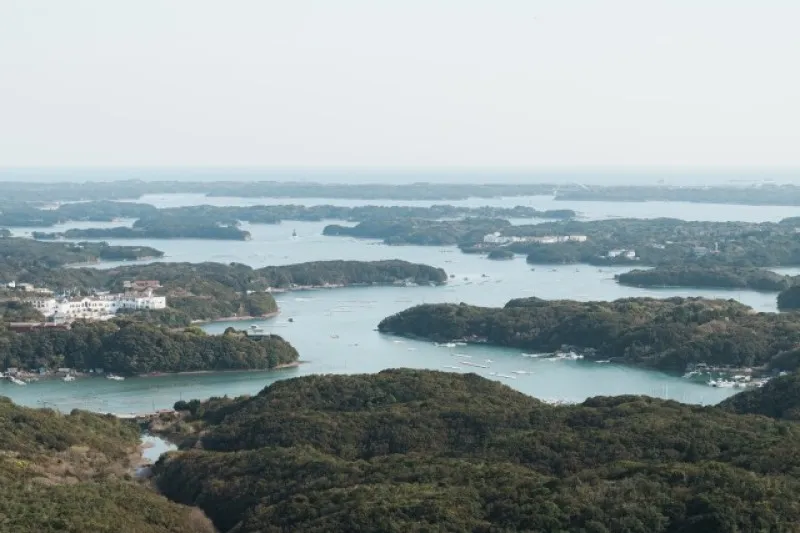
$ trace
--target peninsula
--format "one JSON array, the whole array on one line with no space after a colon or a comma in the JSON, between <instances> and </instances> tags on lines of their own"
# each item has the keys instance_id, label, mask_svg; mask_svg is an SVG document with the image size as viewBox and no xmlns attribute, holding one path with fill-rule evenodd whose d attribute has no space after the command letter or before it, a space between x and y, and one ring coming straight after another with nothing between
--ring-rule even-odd
<instances>
[{"instance_id":1,"label":"peninsula","mask_svg":"<svg viewBox=\"0 0 800 533\"><path fill-rule=\"evenodd\" d=\"M535 352L574 351L589 360L610 360L618 363L679 373L698 364L735 369L793 370L800 365L800 360L792 355L800 342L800 314L756 313L750 308L733 300L713 300L698 298L632 298L606 302L547 301L536 298L510 300L503 308L476 307L464 304L430 304L416 306L384 319L378 326L380 332L444 342L454 341L481 342Z\"/></svg>"},{"instance_id":2,"label":"peninsula","mask_svg":"<svg viewBox=\"0 0 800 533\"><path fill-rule=\"evenodd\" d=\"M790 422L637 396L594 397L577 406L552 406L475 375L403 369L368 375L308 376L274 383L255 396L176 403L180 412L166 432L180 441L180 450L161 459L153 468L157 487L171 500L203 509L221 532L251 533L276 530L341 532L352 531L640 531L649 533L780 530L787 524L800 523L800 512L795 502L800 493L800 483L787 473L800 467L800 460L792 448L800 435L800 426Z\"/></svg>"}]
</instances>

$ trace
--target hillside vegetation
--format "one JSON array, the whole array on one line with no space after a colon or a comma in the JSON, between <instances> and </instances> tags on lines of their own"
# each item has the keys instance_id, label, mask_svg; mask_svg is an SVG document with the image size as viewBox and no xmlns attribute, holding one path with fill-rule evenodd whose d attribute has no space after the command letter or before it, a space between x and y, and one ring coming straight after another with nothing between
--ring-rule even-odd
<instances>
[{"instance_id":1,"label":"hillside vegetation","mask_svg":"<svg viewBox=\"0 0 800 533\"><path fill-rule=\"evenodd\" d=\"M134 483L130 478L139 437L138 428L110 416L103 416L77 411L65 416L49 410L38 410L19 407L6 398L0 397L0 533L40 533L44 532L95 533L213 533L213 527L200 511L172 503L145 486Z\"/></svg>"},{"instance_id":2,"label":"hillside vegetation","mask_svg":"<svg viewBox=\"0 0 800 533\"><path fill-rule=\"evenodd\" d=\"M82 370L101 368L105 371L129 375L153 372L180 372L210 370L229 370L268 369L298 360L297 351L281 337L274 335L251 339L242 333L229 332L223 335L208 335L196 326L178 331L124 319L105 322L76 322L70 330L40 330L18 334L0 327L0 370L12 367L34 370L41 367L50 368L66 367Z\"/></svg>"},{"instance_id":3,"label":"hillside vegetation","mask_svg":"<svg viewBox=\"0 0 800 533\"><path fill-rule=\"evenodd\" d=\"M513 299L502 308L477 307L464 304L431 304L416 306L384 319L377 328L382 332L440 341L460 340L483 342L530 351L550 352L562 349L574 349L582 352L589 359L610 359L619 363L683 372L688 365L700 363L730 367L760 367L790 370L800 367L800 358L790 355L800 343L800 314L756 313L750 308L733 300L716 300L677 297L668 299L632 298L607 302L547 301L536 298Z\"/></svg>"},{"instance_id":4,"label":"hillside vegetation","mask_svg":"<svg viewBox=\"0 0 800 533\"><path fill-rule=\"evenodd\" d=\"M675 287L749 289L763 291L782 291L789 288L797 283L797 277L778 274L768 270L758 268L715 266L682 265L671 267L658 267L646 270L638 269L617 275L616 279L620 284L639 287Z\"/></svg>"},{"instance_id":5,"label":"hillside vegetation","mask_svg":"<svg viewBox=\"0 0 800 533\"><path fill-rule=\"evenodd\" d=\"M178 424L185 438L181 450L161 460L155 467L158 486L170 499L202 508L222 532L241 533L298 531L475 532L550 531L656 533L745 533L765 531L799 531L800 455L796 447L800 426L763 417L733 414L718 408L693 406L643 397L592 398L578 406L551 406L478 376L411 370L391 370L372 375L306 377L275 383L253 398L219 399L195 405Z\"/></svg>"}]
</instances>

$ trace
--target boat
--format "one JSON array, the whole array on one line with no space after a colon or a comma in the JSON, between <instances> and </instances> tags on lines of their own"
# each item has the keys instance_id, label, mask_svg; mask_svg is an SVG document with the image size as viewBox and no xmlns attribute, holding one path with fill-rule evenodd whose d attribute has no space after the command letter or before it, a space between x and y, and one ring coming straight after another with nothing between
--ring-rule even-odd
<instances>
[{"instance_id":1,"label":"boat","mask_svg":"<svg viewBox=\"0 0 800 533\"><path fill-rule=\"evenodd\" d=\"M18 385L26 385L27 383L13 376L8 376L8 380L12 383Z\"/></svg>"},{"instance_id":2,"label":"boat","mask_svg":"<svg viewBox=\"0 0 800 533\"><path fill-rule=\"evenodd\" d=\"M459 370L461 370L461 368L457 366L451 365L444 365L443 368Z\"/></svg>"},{"instance_id":3,"label":"boat","mask_svg":"<svg viewBox=\"0 0 800 533\"><path fill-rule=\"evenodd\" d=\"M612 361L608 360L596 360L595 362L599 364L604 364L609 363Z\"/></svg>"},{"instance_id":4,"label":"boat","mask_svg":"<svg viewBox=\"0 0 800 533\"><path fill-rule=\"evenodd\" d=\"M107 379L117 381L122 381L125 379L124 377L112 374L108 374L106 377Z\"/></svg>"},{"instance_id":5,"label":"boat","mask_svg":"<svg viewBox=\"0 0 800 533\"><path fill-rule=\"evenodd\" d=\"M525 375L527 375L532 374L533 372L522 370L515 370L511 372L514 374Z\"/></svg>"},{"instance_id":6,"label":"boat","mask_svg":"<svg viewBox=\"0 0 800 533\"><path fill-rule=\"evenodd\" d=\"M488 363L493 363L494 361L490 359L487 359L483 362Z\"/></svg>"},{"instance_id":7,"label":"boat","mask_svg":"<svg viewBox=\"0 0 800 533\"><path fill-rule=\"evenodd\" d=\"M467 354L457 353L452 353L451 356L461 358L472 358L472 356Z\"/></svg>"},{"instance_id":8,"label":"boat","mask_svg":"<svg viewBox=\"0 0 800 533\"><path fill-rule=\"evenodd\" d=\"M293 230L292 235L292 237L297 237L297 233L296 230Z\"/></svg>"},{"instance_id":9,"label":"boat","mask_svg":"<svg viewBox=\"0 0 800 533\"><path fill-rule=\"evenodd\" d=\"M730 388L735 386L737 384L733 381L721 379L714 380L709 380L707 384L712 387L719 388Z\"/></svg>"},{"instance_id":10,"label":"boat","mask_svg":"<svg viewBox=\"0 0 800 533\"><path fill-rule=\"evenodd\" d=\"M492 372L491 374L490 372L490 376L503 378L508 379L516 379L516 377L514 376Z\"/></svg>"},{"instance_id":11,"label":"boat","mask_svg":"<svg viewBox=\"0 0 800 533\"><path fill-rule=\"evenodd\" d=\"M68 374L61 379L65 382L70 382L75 381L76 378L73 376Z\"/></svg>"},{"instance_id":12,"label":"boat","mask_svg":"<svg viewBox=\"0 0 800 533\"><path fill-rule=\"evenodd\" d=\"M460 364L468 366L476 367L481 368L488 368L488 366L470 362L468 361L460 361Z\"/></svg>"}]
</instances>

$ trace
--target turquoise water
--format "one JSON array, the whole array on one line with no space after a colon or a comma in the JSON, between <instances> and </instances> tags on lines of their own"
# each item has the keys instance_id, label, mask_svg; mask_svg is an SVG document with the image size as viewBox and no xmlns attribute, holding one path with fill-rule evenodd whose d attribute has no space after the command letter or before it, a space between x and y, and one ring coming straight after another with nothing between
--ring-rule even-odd
<instances>
[{"instance_id":1,"label":"turquoise water","mask_svg":"<svg viewBox=\"0 0 800 533\"><path fill-rule=\"evenodd\" d=\"M473 372L503 382L520 391L548 400L579 401L594 395L645 394L704 404L715 403L736 391L729 389L717 389L661 373L581 361L554 361L525 357L517 350L478 346L461 346L452 350L424 342L396 339L373 331L381 318L419 303L459 302L496 307L515 297L537 296L545 299L610 300L626 297L700 296L737 299L759 311L775 311L775 292L680 289L639 289L617 285L612 276L630 267L604 268L585 266L528 266L522 256L512 261L490 261L481 256L461 254L455 247L384 246L380 242L321 236L322 229L328 222L301 222L276 225L244 225L254 235L251 241L161 240L116 240L111 243L127 245L152 245L167 252L164 260L239 262L257 267L329 259L375 260L396 258L439 266L454 276L445 287L375 287L304 291L275 295L283 313L274 319L253 322L286 338L299 350L303 363L299 368L270 372L251 372L131 378L121 382L89 378L72 382L46 381L20 386L0 381L0 393L24 405L53 407L66 411L77 408L116 413L141 413L172 406L176 400L226 395L254 394L275 380L317 373L361 373L396 367L428 368L442 371ZM671 216L708 219L718 207L730 211L731 206L705 206L690 204L691 210L678 213L670 203ZM757 207L759 220L789 217L794 209L776 215L775 208ZM651 204L615 204L619 210L648 207L651 216L666 216ZM204 328L213 334L228 327L247 328L248 322L210 324ZM186 205L194 195L170 195L169 202ZM463 366L459 360L486 365L487 369ZM514 380L489 376L491 372L516 376ZM786 273L799 273L800 269L778 269ZM470 356L457 358L452 352Z\"/></svg>"}]
</instances>

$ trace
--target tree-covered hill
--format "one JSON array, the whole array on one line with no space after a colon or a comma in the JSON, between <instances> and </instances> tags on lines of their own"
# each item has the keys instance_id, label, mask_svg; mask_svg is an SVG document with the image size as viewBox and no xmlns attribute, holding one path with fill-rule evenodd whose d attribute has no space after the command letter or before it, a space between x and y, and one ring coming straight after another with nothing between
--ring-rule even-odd
<instances>
[{"instance_id":1,"label":"tree-covered hill","mask_svg":"<svg viewBox=\"0 0 800 533\"><path fill-rule=\"evenodd\" d=\"M155 372L181 372L211 370L221 371L226 370L268 369L296 361L298 357L297 351L286 341L275 335L258 338L251 338L241 333L229 332L223 335L209 335L195 326L178 331L130 320L119 319L106 322L76 322L70 330L40 330L18 334L0 327L0 370L12 367L35 370L41 367L49 368L68 367L81 371L100 368L106 371L128 375Z\"/></svg>"},{"instance_id":2,"label":"tree-covered hill","mask_svg":"<svg viewBox=\"0 0 800 533\"><path fill-rule=\"evenodd\" d=\"M255 397L232 400L218 399L195 405L178 424L186 438L180 451L160 461L155 468L158 486L169 498L204 509L222 532L461 531L495 532L528 531L671 533L797 531L800 520L797 442L800 426L763 417L733 414L719 408L693 406L643 397L591 398L579 406L550 406L478 376L411 370L389 370L374 375L305 377L273 384Z\"/></svg>"},{"instance_id":3,"label":"tree-covered hill","mask_svg":"<svg viewBox=\"0 0 800 533\"><path fill-rule=\"evenodd\" d=\"M0 533L39 533L44 532L91 533L178 533L213 532L213 528L200 511L172 503L145 486L134 482L131 478L139 437L138 427L115 418L76 411L68 415L62 415L49 410L28 409L14 405L6 398L0 397L0 517Z\"/></svg>"},{"instance_id":4,"label":"tree-covered hill","mask_svg":"<svg viewBox=\"0 0 800 533\"><path fill-rule=\"evenodd\" d=\"M577 349L590 359L611 359L619 363L683 372L688 365L700 363L738 368L761 367L791 370L800 366L800 358L787 355L800 344L800 314L756 313L751 308L732 300L711 300L700 298L631 298L607 302L547 301L536 298L510 300L503 308L476 307L464 304L431 304L416 306L384 319L378 326L379 331L439 341L465 340L517 348L528 351L552 352L561 349Z\"/></svg>"},{"instance_id":5,"label":"tree-covered hill","mask_svg":"<svg viewBox=\"0 0 800 533\"><path fill-rule=\"evenodd\" d=\"M778 419L800 421L800 374L794 373L772 379L761 388L748 390L730 397L721 403L721 407L732 412L744 414L758 414Z\"/></svg>"},{"instance_id":6,"label":"tree-covered hill","mask_svg":"<svg viewBox=\"0 0 800 533\"><path fill-rule=\"evenodd\" d=\"M765 269L749 267L681 265L672 267L658 267L646 270L636 269L616 276L616 280L623 285L639 287L677 287L747 289L763 291L782 291L794 285L798 281L794 276L782 275Z\"/></svg>"}]
</instances>

